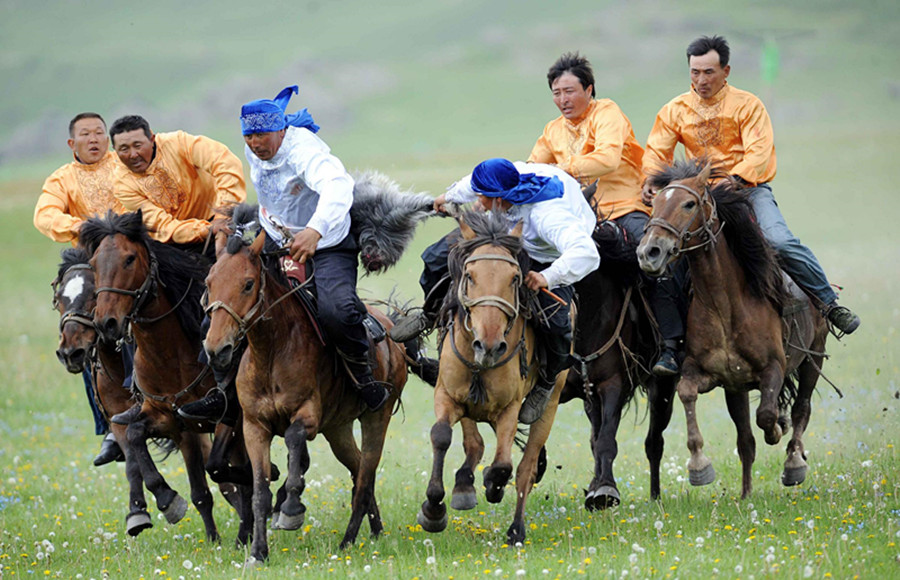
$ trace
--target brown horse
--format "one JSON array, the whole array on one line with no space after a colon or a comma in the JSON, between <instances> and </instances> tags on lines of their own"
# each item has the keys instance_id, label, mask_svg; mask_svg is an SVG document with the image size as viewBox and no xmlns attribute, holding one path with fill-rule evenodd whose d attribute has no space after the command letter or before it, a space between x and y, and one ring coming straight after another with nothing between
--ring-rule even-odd
<instances>
[{"instance_id":1,"label":"brown horse","mask_svg":"<svg viewBox=\"0 0 900 580\"><path fill-rule=\"evenodd\" d=\"M203 469L208 455L213 466L207 468L221 474L220 488L242 517L237 541L246 542L249 532L250 519L248 489L237 491L233 485L223 482L240 480L239 473L228 478L222 465L226 452L233 453L232 462L241 464L240 438L230 449L220 442L232 440L230 428L224 425L185 423L176 413L179 406L203 397L216 384L207 366L197 361L201 345L200 321L203 315L200 304L206 267L200 255L150 240L139 212L117 216L111 213L105 219L93 218L82 227L81 240L92 256L90 263L95 273L97 300L94 315L94 323L102 339L111 343L132 337L136 345L133 380L135 389L144 396L140 414L126 429L127 442L148 488L156 497L158 506L171 524L179 521L185 514L187 503L165 481L154 464L147 447L147 438L170 438L182 452L191 488L191 499L201 515L208 539L216 541L219 537L212 514L212 499ZM210 451L208 438L201 433L217 431L217 445Z\"/></svg>"},{"instance_id":2,"label":"brown horse","mask_svg":"<svg viewBox=\"0 0 900 580\"><path fill-rule=\"evenodd\" d=\"M761 396L755 419L769 445L777 444L783 435L778 409L792 403L793 436L788 445L782 481L786 485L797 485L805 479L807 467L802 439L810 414L810 399L820 373L827 331L824 320L809 298L783 275L772 251L755 222L747 197L734 189L730 180L723 180L710 191L709 180L716 177L704 159L677 163L651 177L653 185L659 189L653 204L653 215L638 250L641 267L650 274L661 275L669 262L684 253L689 262L694 292L689 311L686 338L687 355L677 389L687 417L690 480L693 485L707 485L716 479L711 462L703 453L703 439L697 424L695 406L697 395L723 385L728 409L737 429L737 448L742 464L742 498L750 495L755 446L750 419L748 390L759 388ZM800 379L798 388L793 388L792 372Z\"/></svg>"},{"instance_id":3,"label":"brown horse","mask_svg":"<svg viewBox=\"0 0 900 580\"><path fill-rule=\"evenodd\" d=\"M521 223L510 233L505 219L490 213L469 212L459 221L462 239L451 252L449 262L452 281L449 307L452 313L441 341L440 371L434 393L436 421L431 431L434 458L431 476L417 520L427 532L439 532L445 530L448 521L444 499L443 470L446 453L451 443L453 425L462 422L466 460L459 472L451 506L457 509L471 509L475 504L471 481L459 476L466 473L470 479L484 450L475 422L488 422L497 436L497 449L492 465L484 470L485 495L488 502L499 503L512 473L511 449L516 436L522 400L536 382L538 366L535 356L535 333L526 319L528 290L522 284L523 276L528 270L528 258L521 246ZM506 532L511 545L525 540L524 510L527 498L538 477L538 460L555 418L560 391L567 375L564 371L558 376L552 397L542 417L530 427L522 458L516 472L517 501L513 521Z\"/></svg>"},{"instance_id":4,"label":"brown horse","mask_svg":"<svg viewBox=\"0 0 900 580\"><path fill-rule=\"evenodd\" d=\"M250 556L258 562L268 558L266 520L273 507L270 489L270 445L274 435L283 435L288 451L288 471L283 502L279 491L279 506L272 524L276 529L298 529L303 523L306 509L301 500L310 459L306 443L322 432L338 460L349 470L353 483L351 517L340 545L343 549L354 542L365 514L374 537L383 531L375 495L375 481L393 405L399 398L408 376L402 348L387 339L375 345L373 371L376 379L392 383L393 396L381 410L371 413L361 401L335 353L321 343L306 311L293 294L278 264L263 252L266 236L262 231L250 246L239 235L217 235L217 259L207 278L210 324L204 345L211 365L229 365L236 348L245 338L247 345L238 371L237 390L243 413L245 441L252 465L254 530ZM352 433L355 420L361 423L362 453ZM385 316L369 308L384 326L392 324Z\"/></svg>"},{"instance_id":5,"label":"brown horse","mask_svg":"<svg viewBox=\"0 0 900 580\"><path fill-rule=\"evenodd\" d=\"M70 248L62 251L62 260L57 277L52 284L54 288L54 306L60 314L58 358L70 373L80 373L87 367L91 372L95 400L106 419L131 407L134 403L131 392L123 387L126 371L121 354L114 343L99 339L93 324L93 312L95 304L94 273L89 263L89 257L83 248ZM135 536L145 529L152 527L152 522L148 513L139 466L132 456L128 445L124 426L110 423L110 427L126 458L126 476L130 485L129 513L126 518L126 529L129 535Z\"/></svg>"}]
</instances>

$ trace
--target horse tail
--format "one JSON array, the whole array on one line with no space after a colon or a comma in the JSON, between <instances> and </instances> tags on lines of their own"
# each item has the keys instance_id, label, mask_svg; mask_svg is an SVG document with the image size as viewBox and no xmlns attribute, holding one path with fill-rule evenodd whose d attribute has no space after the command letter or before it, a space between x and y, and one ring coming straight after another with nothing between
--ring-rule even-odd
<instances>
[{"instance_id":1,"label":"horse tail","mask_svg":"<svg viewBox=\"0 0 900 580\"><path fill-rule=\"evenodd\" d=\"M386 175L373 171L354 174L354 200L350 210L351 220L351 232L357 240L360 247L362 264L366 273L383 272L397 263L412 239L418 224L432 214L433 198L425 193L417 193L403 189Z\"/></svg>"},{"instance_id":2,"label":"horse tail","mask_svg":"<svg viewBox=\"0 0 900 580\"><path fill-rule=\"evenodd\" d=\"M153 460L157 462L165 461L172 453L178 450L176 443L172 440L168 438L158 437L152 437L150 440L161 454Z\"/></svg>"}]
</instances>

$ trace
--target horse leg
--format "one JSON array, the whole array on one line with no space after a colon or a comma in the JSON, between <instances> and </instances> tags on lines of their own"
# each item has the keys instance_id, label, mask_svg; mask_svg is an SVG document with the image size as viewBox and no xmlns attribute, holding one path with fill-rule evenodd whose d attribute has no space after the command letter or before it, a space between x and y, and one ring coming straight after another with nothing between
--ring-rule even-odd
<instances>
[{"instance_id":1,"label":"horse leg","mask_svg":"<svg viewBox=\"0 0 900 580\"><path fill-rule=\"evenodd\" d=\"M431 430L431 438L433 454L433 463L431 476L426 491L426 500L422 505L417 516L417 521L425 531L436 533L442 531L446 528L448 520L446 510L446 506L443 502L445 491L443 483L443 473L446 454L452 440L452 426L462 417L462 411L458 406L447 394L441 385L440 377L435 392L435 406L436 421Z\"/></svg>"},{"instance_id":2,"label":"horse leg","mask_svg":"<svg viewBox=\"0 0 900 580\"><path fill-rule=\"evenodd\" d=\"M564 371L558 379L554 393L546 409L540 419L531 426L522 458L516 470L516 480L517 500L513 520L507 531L507 541L509 545L523 544L527 535L524 523L525 504L536 480L537 470L537 463L549 435L558 407L559 398L566 375Z\"/></svg>"},{"instance_id":3,"label":"horse leg","mask_svg":"<svg viewBox=\"0 0 900 580\"><path fill-rule=\"evenodd\" d=\"M686 362L684 366L684 372L677 386L678 394L685 411L687 430L687 445L691 455L688 463L690 483L695 486L708 485L715 481L716 475L711 461L703 452L704 441L697 422L696 413L696 402L701 385L706 386L710 380L701 378L695 368L691 366Z\"/></svg>"},{"instance_id":4,"label":"horse leg","mask_svg":"<svg viewBox=\"0 0 900 580\"><path fill-rule=\"evenodd\" d=\"M183 433L179 447L182 453L191 489L191 500L200 514L205 527L207 541L218 541L219 537L213 516L213 499L206 478L204 454L201 439L202 435L195 433Z\"/></svg>"},{"instance_id":5,"label":"horse leg","mask_svg":"<svg viewBox=\"0 0 900 580\"><path fill-rule=\"evenodd\" d=\"M286 429L284 437L288 452L288 472L285 482L286 497L281 506L279 520L272 525L277 529L290 530L298 529L304 524L306 507L300 499L305 488L305 474L309 467L310 461L307 445L307 432L302 420L296 419Z\"/></svg>"},{"instance_id":6,"label":"horse leg","mask_svg":"<svg viewBox=\"0 0 900 580\"><path fill-rule=\"evenodd\" d=\"M268 551L266 522L272 506L272 495L270 489L271 466L270 459L271 432L257 422L244 421L244 437L253 472L253 491L252 500L253 522L253 531L250 552L251 558L247 564L264 561L268 558Z\"/></svg>"},{"instance_id":7,"label":"horse leg","mask_svg":"<svg viewBox=\"0 0 900 580\"><path fill-rule=\"evenodd\" d=\"M791 410L791 417L793 426L791 439L787 447L787 455L782 476L782 483L786 486L800 485L805 479L808 468L805 449L802 439L809 421L811 412L811 397L816 385L823 360L823 356L813 356L813 361L806 360L798 367L798 392ZM825 350L822 344L822 349L817 351Z\"/></svg>"},{"instance_id":8,"label":"horse leg","mask_svg":"<svg viewBox=\"0 0 900 580\"><path fill-rule=\"evenodd\" d=\"M778 404L778 397L784 382L784 368L777 362L773 362L760 373L759 387L760 391L760 402L756 414L756 422L759 428L764 431L766 444L773 445L778 444L782 436L782 430L777 420L779 415Z\"/></svg>"},{"instance_id":9,"label":"horse leg","mask_svg":"<svg viewBox=\"0 0 900 580\"><path fill-rule=\"evenodd\" d=\"M140 474L149 491L155 496L158 509L162 512L170 524L176 523L183 518L187 508L187 502L176 492L171 488L159 472L149 453L146 442L149 435L149 417L145 417L128 425L126 431L128 446L139 468Z\"/></svg>"},{"instance_id":10,"label":"horse leg","mask_svg":"<svg viewBox=\"0 0 900 580\"><path fill-rule=\"evenodd\" d=\"M360 470L361 454L353 434L353 422L348 422L337 426L333 429L323 433L335 456L349 471L352 485L351 514L351 520L340 547L344 548L355 540L362 518L362 513L357 517L358 496L359 492L358 479ZM346 543L351 527L353 527L352 538Z\"/></svg>"},{"instance_id":11,"label":"horse leg","mask_svg":"<svg viewBox=\"0 0 900 580\"><path fill-rule=\"evenodd\" d=\"M737 448L742 466L742 499L746 499L750 495L752 488L752 467L755 460L755 439L752 432L752 426L750 418L749 395L748 391L730 391L726 390L725 395L726 402L729 413L735 425L737 433Z\"/></svg>"},{"instance_id":12,"label":"horse leg","mask_svg":"<svg viewBox=\"0 0 900 580\"><path fill-rule=\"evenodd\" d=\"M621 398L622 390L619 376L599 384L598 390L600 402L599 409L593 409L594 413L600 413L599 425L592 440L592 448L595 464L595 476L588 491L584 506L590 511L601 510L620 504L620 496L616 486L613 470L613 464L618 452L616 436L621 416Z\"/></svg>"},{"instance_id":13,"label":"horse leg","mask_svg":"<svg viewBox=\"0 0 900 580\"><path fill-rule=\"evenodd\" d=\"M500 413L493 425L496 434L497 444L495 455L492 464L484 470L483 480L485 489L485 497L489 503L499 503L503 498L506 486L512 475L512 463L511 452L518 426L518 410L516 405L510 405Z\"/></svg>"},{"instance_id":14,"label":"horse leg","mask_svg":"<svg viewBox=\"0 0 900 580\"><path fill-rule=\"evenodd\" d=\"M645 442L645 452L650 465L651 483L651 499L660 499L660 466L664 448L664 431L667 427L672 416L675 388L675 378L656 378L648 389L648 403L650 418L648 432Z\"/></svg>"},{"instance_id":15,"label":"horse leg","mask_svg":"<svg viewBox=\"0 0 900 580\"><path fill-rule=\"evenodd\" d=\"M462 465L455 474L455 484L452 492L451 507L456 510L471 510L477 505L476 491L474 485L474 471L481 460L484 452L484 443L475 421L468 418L462 418L460 422L463 434L463 446L465 453L465 458Z\"/></svg>"},{"instance_id":16,"label":"horse leg","mask_svg":"<svg viewBox=\"0 0 900 580\"><path fill-rule=\"evenodd\" d=\"M152 521L147 510L147 506L143 488L143 480L140 470L140 466L127 441L126 426L111 424L111 429L125 456L125 467L126 477L129 483L129 512L126 518L126 531L131 536L136 536L144 530L153 527Z\"/></svg>"},{"instance_id":17,"label":"horse leg","mask_svg":"<svg viewBox=\"0 0 900 580\"><path fill-rule=\"evenodd\" d=\"M213 443L205 468L211 479L217 483L228 482L247 486L252 485L252 472L246 469L236 468L229 465L229 456L239 434L236 428L220 422L216 427Z\"/></svg>"}]
</instances>

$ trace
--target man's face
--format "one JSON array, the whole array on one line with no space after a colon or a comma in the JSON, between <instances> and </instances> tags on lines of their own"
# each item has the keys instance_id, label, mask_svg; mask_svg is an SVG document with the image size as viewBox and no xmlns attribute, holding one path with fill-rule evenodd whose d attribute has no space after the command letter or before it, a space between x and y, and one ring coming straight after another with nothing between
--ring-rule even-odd
<instances>
[{"instance_id":1,"label":"man's face","mask_svg":"<svg viewBox=\"0 0 900 580\"><path fill-rule=\"evenodd\" d=\"M722 67L719 60L719 55L716 51L712 50L702 56L690 56L689 61L690 74L692 85L701 98L707 99L717 94L723 87L730 72L730 65Z\"/></svg>"},{"instance_id":2,"label":"man's face","mask_svg":"<svg viewBox=\"0 0 900 580\"><path fill-rule=\"evenodd\" d=\"M285 129L279 131L249 134L244 136L245 143L260 160L267 161L273 158L278 151L285 135Z\"/></svg>"},{"instance_id":3,"label":"man's face","mask_svg":"<svg viewBox=\"0 0 900 580\"><path fill-rule=\"evenodd\" d=\"M73 136L67 140L67 144L81 162L85 164L93 164L99 162L108 151L109 143L104 123L98 118L85 118L77 121L73 128Z\"/></svg>"},{"instance_id":4,"label":"man's face","mask_svg":"<svg viewBox=\"0 0 900 580\"><path fill-rule=\"evenodd\" d=\"M585 113L590 103L593 89L592 85L584 88L578 78L573 74L566 72L556 79L551 86L554 103L566 119L573 120L580 119Z\"/></svg>"},{"instance_id":5,"label":"man's face","mask_svg":"<svg viewBox=\"0 0 900 580\"><path fill-rule=\"evenodd\" d=\"M507 211L511 208L513 204L507 200L501 199L502 198L489 197L476 192L476 202L484 211L488 211L492 210L497 211Z\"/></svg>"},{"instance_id":6,"label":"man's face","mask_svg":"<svg viewBox=\"0 0 900 580\"><path fill-rule=\"evenodd\" d=\"M113 145L116 152L122 162L134 173L144 173L148 168L153 158L153 154L155 137L152 133L149 139L141 128L136 130L120 133L113 137Z\"/></svg>"}]
</instances>

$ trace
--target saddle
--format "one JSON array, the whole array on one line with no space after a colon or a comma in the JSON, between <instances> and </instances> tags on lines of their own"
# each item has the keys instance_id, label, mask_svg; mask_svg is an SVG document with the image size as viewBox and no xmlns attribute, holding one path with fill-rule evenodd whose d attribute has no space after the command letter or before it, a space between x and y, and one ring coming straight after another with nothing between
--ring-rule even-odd
<instances>
[{"instance_id":1,"label":"saddle","mask_svg":"<svg viewBox=\"0 0 900 580\"><path fill-rule=\"evenodd\" d=\"M318 302L315 287L311 282L314 275L314 268L312 262L308 261L301 265L288 256L282 256L279 261L281 268L294 292L295 296L305 311L323 347L328 344L318 318ZM379 320L368 312L363 320L368 336L374 345L386 339L386 330Z\"/></svg>"}]
</instances>

